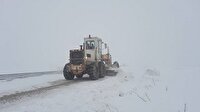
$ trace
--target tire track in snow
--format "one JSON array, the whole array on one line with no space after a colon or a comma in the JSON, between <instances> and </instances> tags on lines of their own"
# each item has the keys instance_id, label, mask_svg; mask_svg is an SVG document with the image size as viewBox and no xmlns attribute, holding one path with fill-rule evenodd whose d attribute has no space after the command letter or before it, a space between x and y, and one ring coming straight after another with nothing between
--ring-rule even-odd
<instances>
[{"instance_id":1,"label":"tire track in snow","mask_svg":"<svg viewBox=\"0 0 200 112\"><path fill-rule=\"evenodd\" d=\"M91 80L87 77L80 79L76 79L69 81L67 81L63 79L64 80L59 80L51 82L48 82L52 85L50 86L44 87L33 89L34 90L24 91L8 95L3 95L5 96L0 97L0 105L1 103L0 108L3 104L7 104L15 102L27 97L35 96L41 94L42 94L51 90L59 88L63 86L68 86L73 84L82 82L86 81L90 81Z\"/></svg>"},{"instance_id":2,"label":"tire track in snow","mask_svg":"<svg viewBox=\"0 0 200 112\"><path fill-rule=\"evenodd\" d=\"M75 84L82 82L95 81L93 80L92 80L88 77L84 77L80 79L76 78L73 80L69 80L67 81L63 79L64 80L59 80L51 82L48 82L50 85L51 86L39 87L40 88L34 87L36 89L25 91L23 91L17 92L13 94L3 95L5 96L0 97L0 108L4 107L7 104L14 103L23 99L27 99L33 97L31 96L35 96L49 92L51 90L53 90L64 86L68 86L77 83ZM115 70L111 70L107 72L106 76L116 76L117 72L113 71ZM105 78L101 78L98 80L94 80L97 81L101 81L107 79L106 77Z\"/></svg>"}]
</instances>

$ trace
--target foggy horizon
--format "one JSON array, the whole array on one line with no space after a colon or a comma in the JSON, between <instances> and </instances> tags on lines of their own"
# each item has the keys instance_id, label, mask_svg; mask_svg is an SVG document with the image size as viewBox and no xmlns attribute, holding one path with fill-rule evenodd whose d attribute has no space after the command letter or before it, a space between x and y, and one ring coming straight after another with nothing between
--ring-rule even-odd
<instances>
[{"instance_id":1,"label":"foggy horizon","mask_svg":"<svg viewBox=\"0 0 200 112\"><path fill-rule=\"evenodd\" d=\"M200 47L200 31L199 33L200 25L200 2L196 0L187 1L185 0L150 0L152 1L144 0L140 1L134 0L118 1L120 0L102 1L96 1L88 0L84 1L78 0L73 1L65 0L56 0L58 1L44 0L39 1L29 0L26 1L22 0L0 0L0 49L1 53L0 60L0 74L6 73L27 72L33 72L53 70L61 70L68 61L69 49L79 48L79 45L83 43L83 38L90 35L99 37L110 46L110 51L114 61L117 60L120 64L134 67L137 66L143 66L158 67L162 66L171 67L200 67L200 53L198 50Z\"/></svg>"}]
</instances>

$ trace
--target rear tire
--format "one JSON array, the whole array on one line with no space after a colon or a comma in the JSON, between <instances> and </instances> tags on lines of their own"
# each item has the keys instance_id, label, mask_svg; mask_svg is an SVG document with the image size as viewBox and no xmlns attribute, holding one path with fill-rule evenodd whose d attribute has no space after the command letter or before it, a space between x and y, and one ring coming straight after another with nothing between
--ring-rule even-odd
<instances>
[{"instance_id":1,"label":"rear tire","mask_svg":"<svg viewBox=\"0 0 200 112\"><path fill-rule=\"evenodd\" d=\"M68 70L70 69L69 66L71 64L67 63L69 64L66 64L63 70L63 74L66 80L73 80L74 79L74 75Z\"/></svg>"},{"instance_id":2,"label":"rear tire","mask_svg":"<svg viewBox=\"0 0 200 112\"><path fill-rule=\"evenodd\" d=\"M89 70L89 74L88 72L89 75L91 80L97 80L99 77L98 66L97 68L95 64L91 64Z\"/></svg>"}]
</instances>

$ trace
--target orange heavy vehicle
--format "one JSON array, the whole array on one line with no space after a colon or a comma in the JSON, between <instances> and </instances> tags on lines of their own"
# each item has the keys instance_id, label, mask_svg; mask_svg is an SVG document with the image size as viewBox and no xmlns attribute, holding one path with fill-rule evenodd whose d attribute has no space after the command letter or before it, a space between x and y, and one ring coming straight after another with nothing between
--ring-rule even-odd
<instances>
[{"instance_id":1,"label":"orange heavy vehicle","mask_svg":"<svg viewBox=\"0 0 200 112\"><path fill-rule=\"evenodd\" d=\"M112 65L112 60L111 56L109 52L109 48L107 44L103 42L102 43L102 39L97 37L91 37L89 34L89 37L84 38L84 42L83 45L80 45L80 49L76 50L70 50L70 56L69 63L66 64L63 70L63 73L66 80L73 80L75 76L78 78L82 78L84 74L88 74L90 78L90 79L95 80L99 79L97 78L102 78L106 75L107 71L111 68L119 68L119 63L115 61ZM103 54L103 50L106 50L105 54L104 52Z\"/></svg>"}]
</instances>

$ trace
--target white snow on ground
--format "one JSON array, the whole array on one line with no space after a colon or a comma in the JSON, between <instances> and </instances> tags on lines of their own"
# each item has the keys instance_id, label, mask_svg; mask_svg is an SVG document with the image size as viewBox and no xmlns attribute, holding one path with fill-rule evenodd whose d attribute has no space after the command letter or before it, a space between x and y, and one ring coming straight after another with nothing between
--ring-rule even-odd
<instances>
[{"instance_id":1,"label":"white snow on ground","mask_svg":"<svg viewBox=\"0 0 200 112\"><path fill-rule=\"evenodd\" d=\"M10 81L2 80L0 80L0 97L4 95L6 95L16 93L18 92L32 90L37 88L46 87L50 85L50 83L48 83L56 80L63 79L62 75L58 74L52 74L50 75L44 75L36 77L21 78Z\"/></svg>"},{"instance_id":2,"label":"white snow on ground","mask_svg":"<svg viewBox=\"0 0 200 112\"><path fill-rule=\"evenodd\" d=\"M124 66L119 70L118 76L106 76L105 78L95 81L91 81L86 79L80 81L74 80L77 82L72 84L62 86L39 95L26 98L19 101L15 102L0 109L0 111L5 112L58 112L122 112L184 112L184 108L186 112L197 112L200 110L198 106L200 99L199 95L200 93L199 81L200 77L200 68L153 68L151 67L139 68ZM46 77L37 77L42 79L40 80L47 80ZM14 86L14 87L18 88L18 85Z\"/></svg>"}]
</instances>

